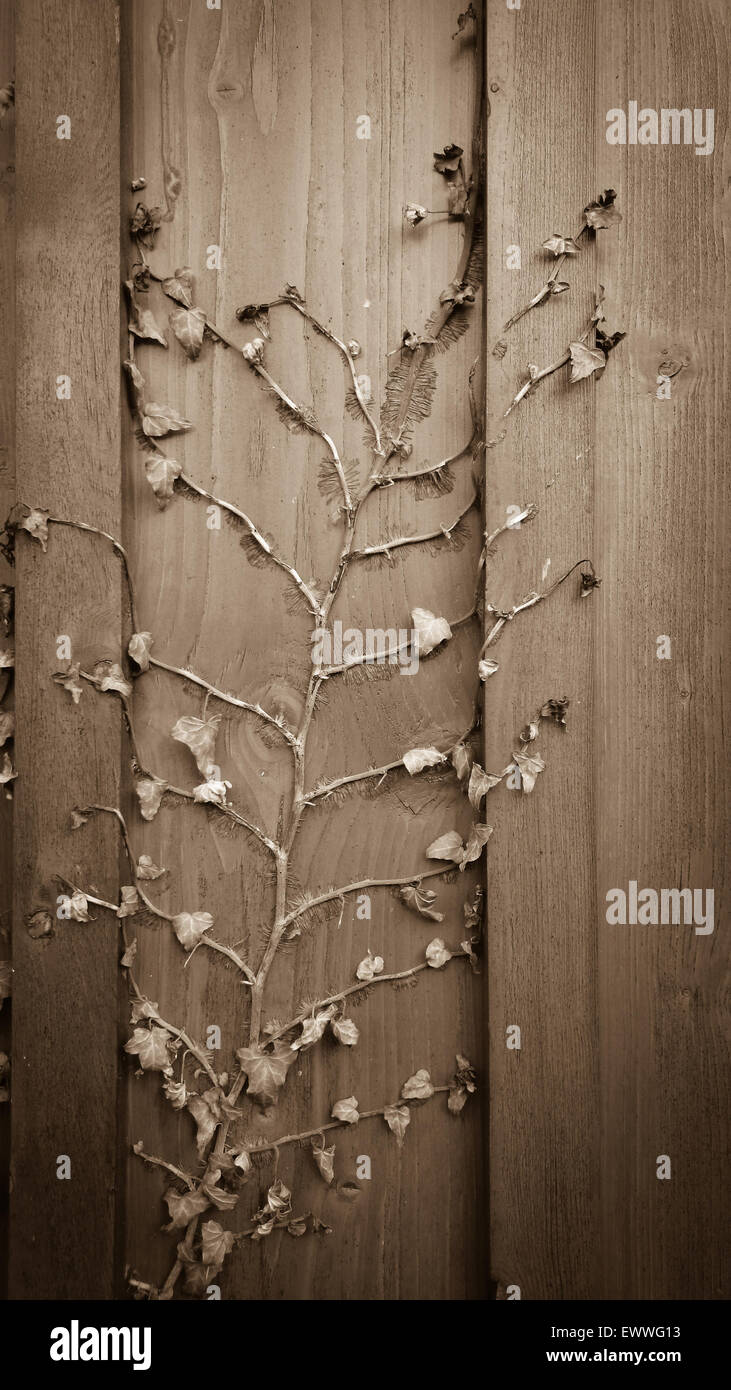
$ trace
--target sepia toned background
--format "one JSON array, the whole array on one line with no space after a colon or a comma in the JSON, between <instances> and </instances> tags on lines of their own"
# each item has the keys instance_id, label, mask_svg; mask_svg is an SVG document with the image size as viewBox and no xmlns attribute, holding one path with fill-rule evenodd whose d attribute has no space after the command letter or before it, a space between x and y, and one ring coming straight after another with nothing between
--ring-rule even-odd
<instances>
[{"instance_id":1,"label":"sepia toned background","mask_svg":"<svg viewBox=\"0 0 731 1390\"><path fill-rule=\"evenodd\" d=\"M628 332L603 375L570 388L561 371L516 410L503 443L483 456L488 530L513 506L536 502L539 516L500 540L488 562L488 599L505 608L590 555L603 584L585 603L570 584L506 628L484 699L485 766L502 770L524 722L549 696L569 696L568 728L541 732L546 769L529 799L503 787L491 794L487 934L481 977L455 963L407 991L375 990L358 1010L359 1049L314 1049L281 1099L272 1135L318 1123L341 1094L380 1106L418 1066L446 1080L458 1049L479 1065L480 1101L455 1121L434 1101L415 1114L402 1153L377 1121L336 1139L344 1174L367 1152L374 1174L354 1203L325 1191L307 1151L289 1150L279 1175L334 1228L326 1241L275 1239L236 1250L222 1276L224 1298L413 1299L556 1298L720 1298L728 1085L721 672L727 634L727 483L728 34L723 0L523 0L519 10L486 0L487 289L467 335L439 359L434 411L416 431L413 466L450 455L470 436L467 371L482 352L488 437L527 369L554 360L582 330L601 282L611 324ZM409 232L401 216L406 201L443 205L431 151L470 141L476 62L469 31L455 39L459 3L303 0L143 0L2 1L0 84L14 71L21 96L0 129L3 252L0 488L4 515L15 496L122 536L135 578L140 627L154 632L158 656L296 719L309 661L306 621L286 608L283 575L249 565L234 530L208 531L205 507L179 497L160 514L148 488L121 387L120 287L130 268L130 179L144 174L149 204L175 196L151 261L160 270L190 264L203 309L237 342L249 336L234 309L296 283L318 316L359 343L379 402L387 358L406 327L419 330L456 265L461 229L441 219ZM0 1161L11 1174L10 1221L0 1200L0 1277L10 1298L123 1297L125 1265L157 1282L172 1262L159 1179L129 1153L134 1141L181 1164L191 1160L191 1122L163 1109L157 1083L121 1056L127 1015L115 925L64 924L49 941L28 936L26 915L55 901L57 873L115 892L124 868L113 823L98 819L71 836L69 807L97 800L126 810L135 847L168 868L165 910L210 910L222 940L259 947L273 892L258 849L191 807L165 807L149 827L132 806L128 745L116 702L87 690L77 708L52 682L58 634L67 633L83 663L118 655L127 620L118 563L98 540L53 527L47 555L21 541L16 568L0 578L18 585L15 802L2 801L3 955L13 903L13 998L0 1011L0 1048L12 1052L13 1107L0 1106ZM318 441L288 434L234 353L210 345L195 365L172 342L138 353L154 392L196 424L174 453L201 484L244 507L307 578L332 569L339 535L317 486ZM472 623L417 675L333 687L312 731L312 779L385 763L413 744L445 743L469 724L479 627ZM399 783L376 800L357 795L307 814L295 872L311 888L423 865L421 849L457 815L453 790L441 779ZM381 891L370 923L355 920L354 901L283 954L272 974L268 1014L291 1017L301 996L341 986L370 946L395 970L412 965L433 933ZM451 617L469 608L482 524L473 509L463 547L356 570L334 613L355 626L405 625L416 604ZM198 1035L218 1023L227 1055L243 1042L241 988L220 961L196 953L188 968L167 931L140 931L139 978L163 1011ZM362 459L361 427L345 413L341 363L291 315L274 310L268 361ZM237 804L274 829L289 787L287 761L250 720L224 711L218 749ZM702 159L689 147L608 147L604 114L633 98L645 106L715 107L716 151ZM605 895L632 878L647 886L714 888L716 931L607 926ZM155 770L188 786L188 753L169 739L171 725L201 701L176 678L154 671L135 687L135 728ZM613 186L623 220L565 267L571 290L522 319L494 352L505 321L545 280L544 238L577 233L586 202ZM369 503L365 538L447 524L471 496L468 460L448 497L420 500L392 488ZM453 940L475 876L442 889ZM72 1182L54 1179L57 1154L72 1155ZM657 400L657 376L671 364L671 400ZM72 141L55 140L57 114L72 115ZM59 373L72 375L72 401L55 401ZM657 1155L671 1156L672 1180L656 1180ZM672 660L656 659L658 635L671 636ZM209 246L222 247L221 270L205 269ZM15 887L10 884L10 811L14 811ZM506 1049L506 1028L519 1025L521 1051ZM522 269L506 269L506 248L518 245ZM360 115L371 116L371 140L356 139Z\"/></svg>"}]
</instances>

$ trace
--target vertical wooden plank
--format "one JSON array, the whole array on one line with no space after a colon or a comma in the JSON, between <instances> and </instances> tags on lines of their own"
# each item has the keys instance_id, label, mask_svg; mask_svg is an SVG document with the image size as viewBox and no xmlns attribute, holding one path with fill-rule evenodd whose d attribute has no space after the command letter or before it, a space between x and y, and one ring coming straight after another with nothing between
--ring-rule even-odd
<instances>
[{"instance_id":1,"label":"vertical wooden plank","mask_svg":"<svg viewBox=\"0 0 731 1390\"><path fill-rule=\"evenodd\" d=\"M490 793L495 830L488 855L491 1214L492 1271L502 1298L508 1285L519 1286L522 1298L584 1299L596 1288L598 1214L596 1202L598 1163L595 964L594 843L592 655L598 617L591 601L579 602L576 576L547 602L518 615L490 651L501 667L486 685L486 767L499 773L519 746L518 733L549 697L570 697L567 730L543 725L537 746L547 764L531 796L504 786ZM566 268L571 290L528 314L507 334L501 330L511 314L534 295L551 269L540 243L554 232L575 236L585 204L596 195L593 139L586 140L582 116L593 87L593 7L582 0L557 0L548 7L524 0L519 10L509 10L502 0L488 0L487 73L491 110L488 126L488 439L500 434L503 411L527 376L526 363L548 366L584 328L593 303L594 251L585 249ZM506 610L534 589L540 590L593 550L593 382L570 387L564 371L553 376L508 419L506 438L486 455L488 529L506 520L508 507L537 503L538 517L501 537L487 568L488 598ZM521 1050L508 1049L506 1030L513 1024L521 1028ZM507 268L509 246L521 250L521 269ZM491 352L502 337L508 349Z\"/></svg>"},{"instance_id":2,"label":"vertical wooden plank","mask_svg":"<svg viewBox=\"0 0 731 1390\"><path fill-rule=\"evenodd\" d=\"M723 667L728 658L729 530L729 80L731 65L727 5L713 1L615 0L610 7L597 6L595 120L598 181L620 190L624 219L619 236L601 245L601 279L628 335L626 358L596 391L595 524L604 584L599 596L595 675L598 930L599 958L602 1296L695 1299L728 1298L726 1251L729 1095L727 910L728 750L723 748ZM608 145L605 136L607 110L627 107L632 99L642 108L699 108L715 111L715 149L699 156L693 145ZM641 888L696 889L714 891L714 932L698 935L693 925L609 925L605 919L607 891L627 887L631 879ZM657 1158L670 1157L671 1179L657 1180ZM658 636L670 637L670 659L658 659ZM670 373L670 400L658 391L658 375Z\"/></svg>"},{"instance_id":3,"label":"vertical wooden plank","mask_svg":"<svg viewBox=\"0 0 731 1390\"><path fill-rule=\"evenodd\" d=\"M14 291L15 227L15 113L12 104L0 116L0 521L8 514L14 497L15 454L14 449L15 401L14 366L15 350ZM13 845L12 800L4 794L0 798L0 968L10 963L10 933L12 902L12 865ZM0 1099L0 1299L6 1296L9 1176L10 1105ZM5 88L14 77L15 19L15 0L0 0L0 87ZM0 992L0 1054L10 1055L11 999L3 1001ZM0 707L3 712L12 711L13 699L11 671L0 673ZM0 584L11 586L14 578L11 567L2 557L0 561ZM0 620L0 646L11 646L12 624ZM9 740L2 745L2 752L12 751L13 743ZM7 1087L7 1081L0 1080L0 1088Z\"/></svg>"},{"instance_id":4,"label":"vertical wooden plank","mask_svg":"<svg viewBox=\"0 0 731 1390\"><path fill-rule=\"evenodd\" d=\"M116 895L118 846L113 826L95 820L73 841L68 828L70 807L91 802L117 803L120 761L120 709L115 699L86 688L77 707L50 676L67 664L57 654L58 637L69 636L73 658L88 672L98 659L120 660L121 592L119 562L102 539L52 524L46 553L23 532L17 540L17 715L16 868L14 930L12 1201L10 1244L10 1294L16 1298L104 1298L112 1295L114 1166L117 1117L117 928L108 913L89 924L56 920L57 874L96 888L102 896ZM120 534L119 344L119 136L117 8L113 0L30 0L19 7L17 35L18 122L17 361L18 500L48 510L52 517L77 520ZM45 908L53 918L52 934L36 938L28 932L28 915ZM56 398L57 377L70 377L71 399ZM57 1179L58 1155L70 1158L71 1180ZM57 139L57 117L70 119L70 140Z\"/></svg>"},{"instance_id":5,"label":"vertical wooden plank","mask_svg":"<svg viewBox=\"0 0 731 1390\"><path fill-rule=\"evenodd\" d=\"M359 364L381 405L388 353L409 325L419 329L457 266L462 229L442 219L412 235L402 219L406 201L444 206L443 180L432 170L432 152L453 140L470 147L475 57L469 37L452 43L457 15L444 3L271 0L213 10L187 0L162 0L126 7L124 169L147 179L146 203L162 205L165 162L181 176L172 220L163 225L150 258L156 272L188 263L196 276L196 301L237 344L256 332L234 318L238 305L270 298L294 282L319 318L363 346ZM334 1227L328 1240L246 1242L227 1263L221 1281L225 1298L479 1298L485 1291L484 1230L478 1224L482 1160L478 1108L454 1121L442 1103L415 1115L403 1152L378 1120L335 1137L337 1176L353 1181L358 1154L370 1156L373 1176L354 1203L323 1186L307 1146L283 1148L279 1172L301 1203ZM136 441L130 437L125 478L125 525L138 584L139 623L156 637L153 653L297 724L311 665L308 615L287 609L287 578L277 569L250 567L234 529L209 530L205 507L179 494L162 514L153 502ZM323 442L287 431L236 353L209 344L194 365L171 337L169 350L145 344L136 356L155 399L169 401L196 426L170 450L197 482L245 509L308 581L330 578L342 532L336 507L317 487ZM461 961L443 972L426 970L413 990L375 989L356 1011L362 1041L354 1051L324 1044L302 1058L269 1119L252 1110L239 1133L270 1139L324 1122L335 1099L355 1093L364 1109L392 1100L406 1076L423 1065L441 1080L454 1066L454 1054L479 1049L479 986ZM471 723L477 631L474 624L457 631L450 648L414 677L330 684L308 747L307 785L389 762L415 743L446 743ZM274 904L271 865L257 843L193 806L164 804L152 825L143 824L129 799L133 843L169 870L153 894L168 912L210 910L218 938L258 959ZM468 809L443 782L400 778L377 800L356 791L305 813L291 892L427 867L421 850ZM438 928L404 911L395 894L373 893L371 921L356 917L354 897L348 899L339 925L337 905L280 953L271 976L265 1018L291 1019L302 1000L344 987L370 946L395 971L413 966ZM354 627L404 627L416 604L455 617L471 604L481 527L474 509L462 551L407 556L382 569L365 562L344 587L333 616ZM184 1021L196 1038L218 1023L223 1038L216 1064L228 1066L246 1034L246 995L226 962L199 949L183 971L180 947L165 927L138 932L140 980L168 1018ZM297 399L312 403L364 480L371 465L362 426L344 411L344 372L331 347L285 309L273 309L266 363ZM209 709L223 715L217 748L232 804L276 834L291 798L291 757L254 719L213 701ZM149 765L179 786L191 785L191 755L169 737L178 716L202 712L202 692L159 670L136 683L133 710ZM417 431L412 466L445 458L470 437L467 373L480 347L479 309L467 335L437 362L439 386L431 417ZM164 1177L132 1158L128 1172L127 1260L145 1279L162 1280L170 1266L171 1240L162 1234ZM363 544L394 530L420 532L449 521L470 499L470 460L455 465L455 488L448 496L417 500L405 486L372 498L362 524ZM130 1078L128 1139L196 1168L190 1117L163 1107L156 1077ZM463 901L474 892L475 872L439 889L450 942L459 943ZM243 1194L231 1225L241 1224L266 1191L273 1169L267 1159ZM221 246L221 270L205 268L210 244ZM149 303L164 325L168 306L152 290ZM370 116L371 139L357 139L357 121Z\"/></svg>"}]
</instances>

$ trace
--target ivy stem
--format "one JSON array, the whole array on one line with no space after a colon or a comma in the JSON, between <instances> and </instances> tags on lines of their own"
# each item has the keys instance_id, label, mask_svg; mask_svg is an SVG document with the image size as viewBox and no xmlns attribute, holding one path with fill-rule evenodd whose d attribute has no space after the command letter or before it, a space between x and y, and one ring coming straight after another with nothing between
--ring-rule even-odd
<instances>
[{"instance_id":1,"label":"ivy stem","mask_svg":"<svg viewBox=\"0 0 731 1390\"><path fill-rule=\"evenodd\" d=\"M347 894L375 887L398 887L412 884L418 886L422 880L455 871L458 867L454 862L437 869L428 869L414 873L408 876L389 878L368 878L334 889L310 899L307 903L289 912L284 918L281 925L285 928L314 907L337 899Z\"/></svg>"},{"instance_id":2,"label":"ivy stem","mask_svg":"<svg viewBox=\"0 0 731 1390\"><path fill-rule=\"evenodd\" d=\"M187 680L205 690L207 695L225 703L252 713L277 730L288 743L293 744L296 740L296 735L285 725L261 707L224 692L186 668L180 668L165 662L158 658L149 656L150 665Z\"/></svg>"},{"instance_id":3,"label":"ivy stem","mask_svg":"<svg viewBox=\"0 0 731 1390\"><path fill-rule=\"evenodd\" d=\"M311 805L317 800L326 797L339 788L366 780L385 777L389 772L405 766L403 757L380 767L341 777L303 794L304 805ZM474 721L469 729L457 737L446 750L437 750L442 752L445 760L452 747L457 743L462 742L471 735L476 727Z\"/></svg>"},{"instance_id":4,"label":"ivy stem","mask_svg":"<svg viewBox=\"0 0 731 1390\"><path fill-rule=\"evenodd\" d=\"M384 554L389 559L391 551L400 547L442 539L451 540L453 532L459 524L470 512L478 500L477 492L473 492L472 497L448 526L441 526L433 531L413 536L406 536L359 549L351 551L350 560L356 560Z\"/></svg>"},{"instance_id":5,"label":"ivy stem","mask_svg":"<svg viewBox=\"0 0 731 1390\"><path fill-rule=\"evenodd\" d=\"M375 976L367 982L359 982L350 986L339 992L319 1001L313 1007L316 1011L333 1003L337 1003L353 994L365 992L374 985L390 982L396 982L413 977L430 967L428 962L424 961L415 966L400 972L395 972ZM294 1028L304 1023L314 1010L310 1009L299 1014L274 1032L266 1034L268 1041L272 1042L283 1036ZM460 952L452 952L451 959L459 958ZM464 960L468 958L465 953Z\"/></svg>"},{"instance_id":6,"label":"ivy stem","mask_svg":"<svg viewBox=\"0 0 731 1390\"><path fill-rule=\"evenodd\" d=\"M495 642L506 623L512 621L517 614L540 603L551 596L581 564L587 564L591 566L591 572L594 572L591 560L585 558L576 562L557 580L547 589L541 593L533 591L523 600L508 611L500 611L490 604L486 604L486 613L490 613L496 616L496 620L489 632L480 650L480 656Z\"/></svg>"}]
</instances>

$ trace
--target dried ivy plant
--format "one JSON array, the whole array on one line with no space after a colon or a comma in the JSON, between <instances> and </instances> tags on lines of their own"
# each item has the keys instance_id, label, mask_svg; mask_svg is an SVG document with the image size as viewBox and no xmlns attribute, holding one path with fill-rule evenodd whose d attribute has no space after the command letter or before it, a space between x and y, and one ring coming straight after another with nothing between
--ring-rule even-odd
<instances>
[{"instance_id":1,"label":"dried ivy plant","mask_svg":"<svg viewBox=\"0 0 731 1390\"><path fill-rule=\"evenodd\" d=\"M189 668L176 667L154 654L153 634L138 629L134 588L126 552L118 539L79 520L52 516L42 507L17 504L6 523L0 547L12 563L17 533L26 533L46 550L50 526L67 526L105 539L119 556L126 582L132 628L125 659L98 662L87 672L74 661L52 678L78 703L86 685L120 699L129 736L141 819L151 822L165 797L202 804L254 837L274 862L275 904L266 944L256 965L216 938L212 916L204 910L167 914L151 899L148 886L167 872L134 849L122 811L116 806L91 805L72 810L72 828L80 828L94 815L110 815L117 824L130 871L117 902L108 902L78 884L64 881L63 916L86 923L96 907L118 918L131 1001L132 1032L124 1047L142 1072L159 1072L165 1100L194 1121L200 1172L189 1172L135 1143L138 1158L169 1173L172 1181L164 1196L177 1246L175 1262L160 1288L127 1271L135 1296L170 1300L181 1277L185 1294L204 1298L235 1245L283 1230L293 1237L329 1230L315 1213L297 1210L276 1166L283 1146L308 1144L325 1185L335 1182L335 1147L325 1135L371 1118L382 1118L401 1147L415 1108L437 1095L446 1095L448 1112L457 1116L477 1086L473 1065L458 1052L454 1070L437 1086L424 1067L405 1080L391 1102L362 1111L355 1094L336 1101L328 1122L267 1142L234 1135L252 1106L271 1112L299 1053L314 1048L327 1032L345 1047L357 1047L360 1031L347 1010L349 999L372 986L413 981L421 972L463 960L477 971L483 926L483 892L478 886L454 932L456 943L435 935L411 969L387 972L383 958L367 951L351 982L302 1009L291 1019L262 1026L265 989L278 949L298 936L308 915L331 903L343 910L347 897L376 888L398 889L404 908L440 925L444 920L435 888L426 885L478 863L493 829L483 818L486 797L517 768L523 793L530 793L546 763L533 747L544 721L566 726L567 698L551 698L527 721L507 766L496 774L480 766L472 744L480 723L480 685L495 674L499 665L488 654L505 625L552 594L581 566L581 598L600 583L589 560L581 560L547 589L532 592L503 612L483 596L487 556L500 535L537 514L533 503L484 537L470 610L449 620L424 609L414 609L412 644L418 657L444 649L458 627L477 620L488 628L475 673L475 713L471 726L444 748L417 745L380 767L308 785L306 754L313 719L327 682L368 661L368 655L311 669L300 726L291 728L283 716L218 688ZM244 527L251 557L280 568L318 628L326 628L345 575L362 559L441 541L453 542L468 510L481 503L479 476L469 505L436 531L385 538L374 546L357 545L357 531L368 498L386 487L413 486L416 498L451 492L454 466L465 459L477 463L505 435L487 442L469 374L473 430L466 445L434 467L408 469L413 428L429 416L436 380L436 358L466 331L483 274L484 79L478 55L477 101L469 173L462 148L450 142L434 156L434 167L444 179L448 216L463 225L462 249L454 275L420 334L406 329L388 374L383 407L377 414L356 370L359 344L338 337L310 309L296 287L288 285L274 299L241 307L236 318L254 325L257 336L238 346L195 303L194 278L188 267L158 274L147 257L168 214L138 202L129 227L138 254L126 284L130 351L125 362L131 405L149 485L162 508L178 493L206 498ZM324 586L305 580L243 508L203 488L159 442L193 427L175 408L152 400L134 355L136 342L168 344L148 303L153 284L175 306L169 315L170 330L193 362L209 342L225 344L240 356L243 368L257 377L287 427L317 436L325 448L323 491L338 498L342 542L333 572ZM417 776L437 767L456 777L474 813L468 836L450 827L423 850L435 866L302 893L289 882L293 847L307 808L346 794L356 783L377 786L396 773ZM129 921L142 912L167 922L187 955L202 948L223 956L239 971L249 999L248 1035L236 1052L236 1074L217 1073L212 1053L142 993L135 974L137 939L129 935ZM311 407L296 401L266 367L271 312L279 307L298 316L333 346L343 361L349 383L347 408L364 423L372 463L363 487ZM207 712L211 700L252 715L289 748L294 770L293 795L278 839L232 806L215 757L220 715ZM133 724L133 683L151 669L165 670L205 692L202 714L178 718L170 736L188 748L201 780L189 789L174 786L146 765ZM553 365L533 368L504 413L504 419L548 376L570 363L572 383L603 369L609 351L623 335L604 335L601 291L583 333ZM586 209L583 231L575 239L553 236L543 246L557 261L546 285L506 326L566 286L556 278L565 259L578 253L580 238L617 219L611 189ZM216 1215L238 1206L245 1185L267 1159L275 1164L264 1202L238 1231L223 1228ZM474 29L476 53L480 53L477 15L472 4L458 19L457 35ZM406 225L416 227L430 215L420 203L405 208ZM28 927L37 937L50 931L50 914L39 912ZM0 716L2 743L12 738L12 715ZM1 777L6 786L17 775L7 752ZM10 597L3 589L3 622L9 631ZM3 647L0 663L9 669L12 655ZM0 976L0 1004L10 985Z\"/></svg>"}]
</instances>

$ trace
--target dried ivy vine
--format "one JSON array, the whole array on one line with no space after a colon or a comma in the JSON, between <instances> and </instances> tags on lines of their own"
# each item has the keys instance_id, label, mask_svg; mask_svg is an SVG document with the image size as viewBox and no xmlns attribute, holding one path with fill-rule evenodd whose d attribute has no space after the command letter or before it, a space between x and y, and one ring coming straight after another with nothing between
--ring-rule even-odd
<instances>
[{"instance_id":1,"label":"dried ivy vine","mask_svg":"<svg viewBox=\"0 0 731 1390\"><path fill-rule=\"evenodd\" d=\"M132 1033L124 1046L143 1072L159 1072L166 1101L195 1121L201 1173L189 1172L135 1143L140 1160L169 1173L167 1230L179 1236L174 1264L159 1288L128 1270L129 1283L138 1298L170 1299L182 1277L184 1293L204 1298L235 1245L283 1230L293 1237L329 1230L314 1212L296 1210L277 1166L282 1148L307 1144L326 1185L335 1182L335 1146L326 1143L325 1133L380 1116L402 1146L414 1108L440 1094L456 1116L476 1087L475 1069L460 1053L453 1073L438 1085L422 1067L404 1082L396 1098L376 1109L361 1110L355 1095L338 1100L327 1122L268 1142L234 1137L233 1129L251 1113L239 1102L272 1109L300 1052L315 1046L328 1031L342 1046L356 1047L360 1031L347 1010L351 997L379 984L397 985L461 959L477 970L483 925L482 890L466 903L458 945L435 936L412 968L393 973L370 950L354 971L355 980L284 1021L262 1026L265 989L279 947L298 936L308 915L331 903L342 912L348 896L378 888L398 889L404 907L435 923L445 920L428 880L452 876L479 861L493 828L481 817L488 794L513 773L528 794L546 765L533 746L545 721L565 727L568 699L552 698L530 716L504 770L490 773L477 762L472 742L480 726L480 686L499 669L489 653L506 624L551 595L579 569L582 598L600 583L589 559L579 561L547 589L532 591L505 612L484 597L487 558L500 535L537 514L533 504L484 536L470 610L449 619L418 607L412 612L412 643L418 658L443 649L459 626L478 620L487 630L476 673L473 723L445 748L415 746L385 765L308 785L306 752L312 723L325 684L369 659L365 654L336 664L314 664L296 729L281 714L222 690L188 668L177 667L153 653L153 634L139 629L131 568L120 540L80 520L53 516L42 507L17 504L4 526L0 547L12 563L17 535L24 532L46 550L50 528L64 525L107 541L122 563L132 627L125 660L97 662L88 672L74 661L52 677L77 703L86 685L120 699L131 746L136 790L142 821L152 821L165 797L201 804L245 830L274 862L275 904L267 941L257 965L214 936L212 915L201 910L168 914L155 903L147 886L167 871L136 852L121 808L94 803L71 812L76 829L98 814L114 819L130 871L117 902L106 901L79 884L64 880L64 916L82 922L93 920L90 908L105 910L118 919L122 942L121 965L129 981ZM312 312L293 284L269 301L241 307L236 318L254 324L258 335L238 346L194 302L194 279L188 268L158 274L149 257L167 213L138 203L129 225L137 256L126 284L129 335L126 368L130 402L148 481L161 508L177 494L201 496L243 526L250 558L280 568L317 627L325 629L349 568L373 556L387 559L407 546L455 542L468 512L482 504L480 476L468 505L437 530L386 538L372 546L356 545L358 525L369 497L386 487L413 486L415 497L449 495L459 461L479 462L505 435L487 441L470 374L471 438L433 468L409 469L413 427L428 417L436 382L435 359L467 330L483 276L484 81L477 13L472 5L459 17L457 35L473 33L477 57L476 106L469 172L463 149L450 143L434 156L434 167L444 180L448 216L464 226L458 267L421 332L405 331L388 374L383 407L378 414L356 370L360 344L340 338ZM176 306L168 316L172 332L192 362L209 342L227 345L259 380L287 427L319 438L325 449L321 490L337 497L342 540L334 570L325 587L304 578L242 507L203 488L159 443L193 427L175 408L152 401L134 355L137 341L168 346L148 302L153 285ZM289 869L295 840L307 809L364 782L376 787L393 775L415 776L436 767L456 776L475 814L468 836L450 828L423 850L435 866L298 894L291 891ZM214 1054L161 1012L140 988L134 971L137 943L128 926L139 912L168 922L188 957L201 948L223 956L238 970L249 1001L248 1039L236 1052L236 1075L216 1072ZM372 463L363 487L311 407L296 402L266 366L272 312L281 308L298 316L337 350L347 372L349 412L362 420ZM277 839L229 803L230 787L214 760L220 715L207 712L211 701L231 706L257 719L288 747L294 765L293 793L287 819ZM178 718L170 736L188 747L201 779L191 788L175 787L146 764L133 724L133 683L151 669L163 670L204 691L202 714ZM502 415L505 419L547 376L570 364L572 383L598 372L622 335L604 333L601 290L583 331L556 363L529 373ZM554 271L539 293L504 326L506 332L525 314L569 287L557 279L559 268L602 228L619 218L611 189L585 208L583 229L576 238L551 237L543 247L555 260ZM240 1231L225 1229L211 1213L231 1211L262 1163L274 1160L274 1173L263 1202ZM404 213L407 226L415 229L431 215L421 204L410 203ZM51 930L49 913L37 912L28 927L37 936ZM3 588L1 618L10 632L12 592ZM17 775L6 751L0 776L6 785ZM12 739L12 715L1 714L2 743ZM0 664L9 669L13 653L3 647ZM10 983L0 978L0 1002Z\"/></svg>"}]
</instances>

